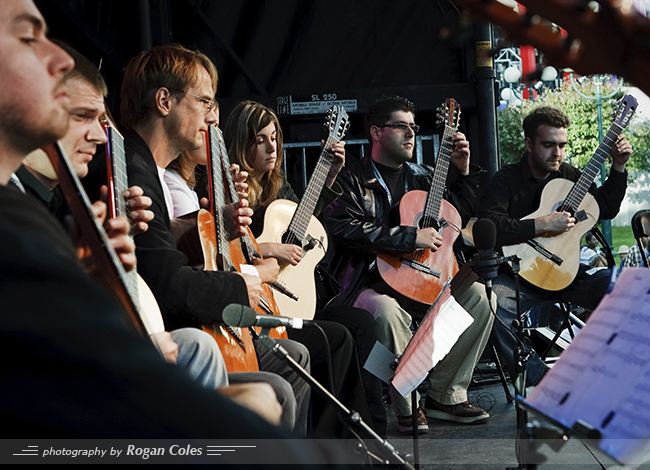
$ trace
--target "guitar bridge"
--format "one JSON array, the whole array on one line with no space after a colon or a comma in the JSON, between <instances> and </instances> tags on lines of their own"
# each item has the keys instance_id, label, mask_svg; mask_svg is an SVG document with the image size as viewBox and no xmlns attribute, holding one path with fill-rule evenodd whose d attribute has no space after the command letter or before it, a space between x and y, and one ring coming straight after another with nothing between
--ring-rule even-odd
<instances>
[{"instance_id":1,"label":"guitar bridge","mask_svg":"<svg viewBox=\"0 0 650 470\"><path fill-rule=\"evenodd\" d=\"M404 258L401 258L400 261L403 264L426 274L432 275L437 278L440 278L442 272L432 269L426 265L417 261Z\"/></svg>"},{"instance_id":2,"label":"guitar bridge","mask_svg":"<svg viewBox=\"0 0 650 470\"><path fill-rule=\"evenodd\" d=\"M534 240L527 240L527 244L528 244L545 257L559 266L563 263L563 260L548 250L540 244Z\"/></svg>"}]
</instances>

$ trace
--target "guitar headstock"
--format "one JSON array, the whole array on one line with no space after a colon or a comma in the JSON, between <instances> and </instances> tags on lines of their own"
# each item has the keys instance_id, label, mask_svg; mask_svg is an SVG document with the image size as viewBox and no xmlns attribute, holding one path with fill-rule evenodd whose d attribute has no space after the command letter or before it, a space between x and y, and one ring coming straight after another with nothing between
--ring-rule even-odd
<instances>
[{"instance_id":1,"label":"guitar headstock","mask_svg":"<svg viewBox=\"0 0 650 470\"><path fill-rule=\"evenodd\" d=\"M334 105L327 112L324 124L329 133L329 136L337 141L341 141L350 126L349 117L347 113L343 107L339 105Z\"/></svg>"},{"instance_id":2,"label":"guitar headstock","mask_svg":"<svg viewBox=\"0 0 650 470\"><path fill-rule=\"evenodd\" d=\"M618 103L614 108L612 112L612 118L614 122L622 128L626 128L629 124L636 110L638 105L637 101L635 97L631 95L625 95Z\"/></svg>"},{"instance_id":3,"label":"guitar headstock","mask_svg":"<svg viewBox=\"0 0 650 470\"><path fill-rule=\"evenodd\" d=\"M461 110L460 104L456 102L453 98L447 98L437 109L437 124L446 126L456 130L458 129L459 125Z\"/></svg>"},{"instance_id":4,"label":"guitar headstock","mask_svg":"<svg viewBox=\"0 0 650 470\"><path fill-rule=\"evenodd\" d=\"M583 75L610 73L622 76L646 92L650 92L650 20L638 13L627 0L601 0L589 2L582 0L517 0L522 7L517 11L497 1L479 0L452 0L459 8L501 27L510 38L522 44L532 45L544 54L546 61L560 68L570 68Z\"/></svg>"}]
</instances>

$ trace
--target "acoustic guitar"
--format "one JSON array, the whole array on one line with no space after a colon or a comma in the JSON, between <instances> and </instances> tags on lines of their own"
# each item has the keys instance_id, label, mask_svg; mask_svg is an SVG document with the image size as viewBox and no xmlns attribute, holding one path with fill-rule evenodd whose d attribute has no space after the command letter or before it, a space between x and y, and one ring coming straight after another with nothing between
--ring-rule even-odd
<instances>
[{"instance_id":1,"label":"acoustic guitar","mask_svg":"<svg viewBox=\"0 0 650 470\"><path fill-rule=\"evenodd\" d=\"M261 258L256 240L249 228L247 226L247 234L243 237L230 241L230 254L235 268L238 272L242 271L242 265L254 265L254 258ZM228 156L221 130L212 126L208 132L210 149L217 145L220 158L223 175L226 182L228 200L232 203L238 204L240 200L236 190L232 174L230 171L231 164ZM271 285L264 283L262 285L263 293L261 297L259 305L255 309L257 313L261 315L265 314L280 315L280 312L271 290ZM270 329L269 336L275 339L288 339L288 335L285 326L280 326ZM261 332L261 327L255 327L257 334ZM215 170L209 169L209 174Z\"/></svg>"},{"instance_id":2,"label":"acoustic guitar","mask_svg":"<svg viewBox=\"0 0 650 470\"><path fill-rule=\"evenodd\" d=\"M453 98L447 98L438 110L438 124L443 124L444 128L431 186L428 192L416 190L407 192L400 201L400 224L423 228L432 227L438 231L443 238L442 246L437 250L419 249L409 254L399 254L387 253L379 254L371 267L371 277L377 281L373 286L376 291L392 295L405 306L414 311L426 311L434 302L444 286L459 270L453 249L454 243L460 232L462 221L460 214L450 203L443 199L450 160L454 145L452 138L458 128L461 110L459 105Z\"/></svg>"},{"instance_id":3,"label":"acoustic guitar","mask_svg":"<svg viewBox=\"0 0 650 470\"><path fill-rule=\"evenodd\" d=\"M136 300L137 296L130 290L130 285L127 279L127 274L102 225L95 215L88 197L79 179L59 144L46 145L43 149L49 158L57 174L59 184L75 222L90 250L95 267L93 274L107 289L121 307L127 324L137 332L144 335L146 331L144 323L139 313Z\"/></svg>"},{"instance_id":4,"label":"acoustic guitar","mask_svg":"<svg viewBox=\"0 0 650 470\"><path fill-rule=\"evenodd\" d=\"M599 209L597 201L588 191L620 134L628 125L637 108L637 101L632 95L625 95L613 111L613 122L577 182L559 178L553 179L546 184L542 192L539 209L522 219L532 219L550 214L554 211L570 213L576 220L576 225L567 232L546 232L521 244L502 246L503 254L507 256L516 255L521 258L519 274L523 279L540 288L551 291L557 291L565 288L573 281L578 272L579 264L580 241L583 235L594 226L599 217Z\"/></svg>"},{"instance_id":5,"label":"acoustic guitar","mask_svg":"<svg viewBox=\"0 0 650 470\"><path fill-rule=\"evenodd\" d=\"M197 223L200 242L204 258L204 270L215 271L221 269L225 271L235 271L236 267L231 256L231 248L229 243L223 215L223 211L226 204L221 157L219 153L219 140L223 140L220 130L211 125L206 140L206 146L208 154L208 170L210 210L200 209L197 218ZM228 326L221 322L213 322L208 325L204 325L202 329L214 337L218 344L225 362L228 372L251 372L260 370L250 329ZM241 254L238 264L242 263L243 258Z\"/></svg>"},{"instance_id":6,"label":"acoustic guitar","mask_svg":"<svg viewBox=\"0 0 650 470\"><path fill-rule=\"evenodd\" d=\"M265 214L263 232L258 238L258 243L285 243L294 244L302 248L302 257L298 265L281 265L279 281L298 297L297 301L277 291L273 292L276 301L283 313L288 316L312 320L316 311L317 297L314 270L327 251L328 242L326 230L314 215L314 211L324 185L333 160L330 150L333 143L341 141L349 127L349 118L343 106L333 106L328 112L324 123L328 131L328 136L301 200L297 205L292 201L280 199L274 201L269 205Z\"/></svg>"},{"instance_id":7,"label":"acoustic guitar","mask_svg":"<svg viewBox=\"0 0 650 470\"><path fill-rule=\"evenodd\" d=\"M113 217L124 216L129 217L127 203L124 193L128 188L127 166L124 145L124 139L108 115L106 115L102 123L107 137L106 150L107 184L109 197L108 202L108 216ZM125 280L147 332L150 335L165 331L164 322L157 302L149 287L138 273L137 267L126 274Z\"/></svg>"}]
</instances>

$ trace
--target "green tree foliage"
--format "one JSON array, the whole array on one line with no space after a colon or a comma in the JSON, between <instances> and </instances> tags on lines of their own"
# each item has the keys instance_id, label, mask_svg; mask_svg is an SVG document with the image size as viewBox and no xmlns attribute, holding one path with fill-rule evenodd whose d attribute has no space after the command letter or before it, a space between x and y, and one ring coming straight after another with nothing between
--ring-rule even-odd
<instances>
[{"instance_id":1,"label":"green tree foliage","mask_svg":"<svg viewBox=\"0 0 650 470\"><path fill-rule=\"evenodd\" d=\"M597 110L595 101L585 99L578 94L567 79L559 89L544 92L533 101L525 100L521 106L512 106L498 112L499 148L502 165L519 161L524 150L524 139L522 126L523 118L533 109L540 106L553 106L561 109L570 117L571 125L568 131L568 143L566 149L565 161L581 169L585 167L599 144L598 135ZM625 132L634 152L628 164L628 170L631 175L640 171L650 171L650 121L637 115ZM606 133L612 122L611 117L612 109L624 94L622 90L612 98L603 102L603 132ZM588 96L595 96L595 81L586 77L577 88ZM603 88L602 95L609 95L613 89L607 83Z\"/></svg>"}]
</instances>

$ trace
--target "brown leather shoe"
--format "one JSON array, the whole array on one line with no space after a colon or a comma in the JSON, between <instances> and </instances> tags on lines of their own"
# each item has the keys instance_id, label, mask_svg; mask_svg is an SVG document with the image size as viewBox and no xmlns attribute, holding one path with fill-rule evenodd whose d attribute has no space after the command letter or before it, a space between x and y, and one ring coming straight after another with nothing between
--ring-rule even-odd
<instances>
[{"instance_id":1,"label":"brown leather shoe","mask_svg":"<svg viewBox=\"0 0 650 470\"><path fill-rule=\"evenodd\" d=\"M489 418L489 414L484 410L474 406L468 401L452 405L444 405L437 402L426 396L425 405L425 413L426 417L430 418L467 424L482 424L487 422Z\"/></svg>"},{"instance_id":2,"label":"brown leather shoe","mask_svg":"<svg viewBox=\"0 0 650 470\"><path fill-rule=\"evenodd\" d=\"M407 416L402 416L396 415L398 427L399 431L406 434L413 434L413 424L411 415ZM417 424L417 428L418 434L426 433L429 429L427 419L424 413L422 406L420 405L418 409Z\"/></svg>"}]
</instances>

